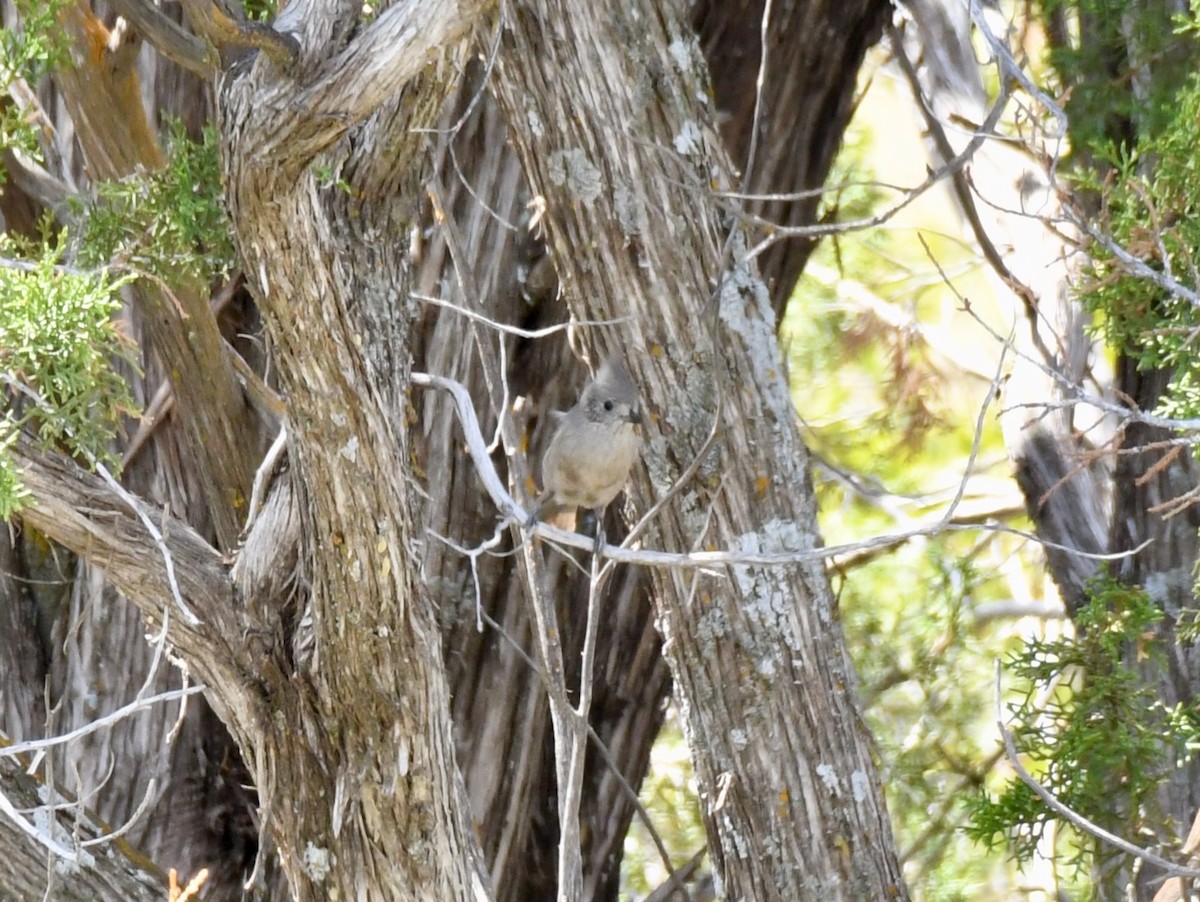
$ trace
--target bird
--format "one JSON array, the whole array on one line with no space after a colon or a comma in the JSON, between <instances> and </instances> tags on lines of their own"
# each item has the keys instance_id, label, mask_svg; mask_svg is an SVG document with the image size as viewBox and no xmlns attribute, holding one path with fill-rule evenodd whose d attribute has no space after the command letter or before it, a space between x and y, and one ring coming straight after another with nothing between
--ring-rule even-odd
<instances>
[{"instance_id":1,"label":"bird","mask_svg":"<svg viewBox=\"0 0 1200 902\"><path fill-rule=\"evenodd\" d=\"M541 518L544 512L557 508L585 508L595 512L597 521L594 551L598 552L603 543L601 517L604 509L622 490L639 453L641 440L638 428L642 420L637 390L620 360L612 356L604 361L593 379L585 386L576 405L563 415L542 459L542 491L529 524Z\"/></svg>"}]
</instances>

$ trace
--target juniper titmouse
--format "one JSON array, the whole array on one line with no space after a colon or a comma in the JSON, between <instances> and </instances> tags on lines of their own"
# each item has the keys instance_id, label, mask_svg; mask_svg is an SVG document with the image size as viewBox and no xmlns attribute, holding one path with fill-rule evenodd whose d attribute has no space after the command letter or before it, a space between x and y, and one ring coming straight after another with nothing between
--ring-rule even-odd
<instances>
[{"instance_id":1,"label":"juniper titmouse","mask_svg":"<svg viewBox=\"0 0 1200 902\"><path fill-rule=\"evenodd\" d=\"M600 511L612 501L624 486L639 450L640 439L635 428L642 421L636 389L621 363L615 358L608 358L584 389L576 405L563 416L542 460L542 479L544 490L538 501L533 520L549 507L582 507Z\"/></svg>"}]
</instances>

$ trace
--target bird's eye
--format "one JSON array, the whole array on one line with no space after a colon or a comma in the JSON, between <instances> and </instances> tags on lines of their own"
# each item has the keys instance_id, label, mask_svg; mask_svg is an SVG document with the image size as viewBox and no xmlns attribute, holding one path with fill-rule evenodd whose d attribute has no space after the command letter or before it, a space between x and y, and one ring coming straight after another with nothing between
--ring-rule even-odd
<instances>
[{"instance_id":1,"label":"bird's eye","mask_svg":"<svg viewBox=\"0 0 1200 902\"><path fill-rule=\"evenodd\" d=\"M614 402L611 400L607 400L603 402L604 411L611 412L614 408Z\"/></svg>"}]
</instances>

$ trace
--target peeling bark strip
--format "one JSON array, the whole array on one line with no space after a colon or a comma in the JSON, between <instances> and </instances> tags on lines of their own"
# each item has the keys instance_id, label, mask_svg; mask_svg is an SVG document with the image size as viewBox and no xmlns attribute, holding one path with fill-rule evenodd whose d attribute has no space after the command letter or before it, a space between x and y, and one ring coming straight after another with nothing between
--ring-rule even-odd
<instances>
[{"instance_id":1,"label":"peeling bark strip","mask_svg":"<svg viewBox=\"0 0 1200 902\"><path fill-rule=\"evenodd\" d=\"M702 445L716 416L723 427L717 454L669 510L651 544L670 551L702 547L797 550L819 544L805 449L799 439L767 293L752 266L743 263L744 243L708 189L732 187L730 168L711 126L712 111L698 108L696 99L708 96L703 59L680 5L530 2L517 3L502 37L497 86L532 183L546 197L555 259L566 293L580 319L630 318L627 332L593 332L597 360L623 349L644 395L661 413L649 442L640 495L648 500L666 491ZM855 699L854 682L824 569L815 562L791 568L731 566L721 576L655 572L659 618L701 786L715 872L730 899L887 899L905 896L877 776Z\"/></svg>"}]
</instances>

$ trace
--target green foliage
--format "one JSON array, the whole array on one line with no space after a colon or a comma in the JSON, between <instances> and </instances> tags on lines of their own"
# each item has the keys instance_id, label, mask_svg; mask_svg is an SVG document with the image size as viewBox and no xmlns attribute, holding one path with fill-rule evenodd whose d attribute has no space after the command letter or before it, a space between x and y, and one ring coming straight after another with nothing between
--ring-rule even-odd
<instances>
[{"instance_id":1,"label":"green foliage","mask_svg":"<svg viewBox=\"0 0 1200 902\"><path fill-rule=\"evenodd\" d=\"M23 486L10 456L10 450L13 446L19 433L7 415L4 419L0 419L0 521L4 521L28 502L29 498L28 490Z\"/></svg>"},{"instance_id":2,"label":"green foliage","mask_svg":"<svg viewBox=\"0 0 1200 902\"><path fill-rule=\"evenodd\" d=\"M1112 158L1113 171L1103 182L1094 173L1082 183L1102 196L1105 231L1140 263L1134 267L1095 242L1091 248L1092 263L1080 302L1099 315L1107 342L1131 356L1140 368L1173 368L1173 380L1159 411L1169 416L1188 417L1200 416L1200 357L1194 348L1200 312L1186 294L1200 291L1200 164L1194 151L1200 141L1200 80L1194 80L1177 96L1174 117L1160 134L1142 140L1131 152ZM1169 279L1183 288L1175 291L1159 283Z\"/></svg>"},{"instance_id":3,"label":"green foliage","mask_svg":"<svg viewBox=\"0 0 1200 902\"><path fill-rule=\"evenodd\" d=\"M1043 22L1057 17L1075 32L1064 41L1049 44L1048 59L1061 85L1070 86L1066 106L1073 145L1090 153L1101 153L1104 148L1125 148L1135 134L1143 139L1160 134L1171 118L1177 93L1196 62L1196 44L1181 37L1170 4L1131 4L1126 0L1041 0Z\"/></svg>"},{"instance_id":4,"label":"green foliage","mask_svg":"<svg viewBox=\"0 0 1200 902\"><path fill-rule=\"evenodd\" d=\"M1009 705L1017 748L1040 783L1069 808L1123 836L1134 837L1153 815L1160 775L1185 753L1186 736L1173 729L1182 719L1164 710L1137 671L1137 661L1161 654L1156 628L1163 615L1144 592L1102 577L1089 586L1089 604L1076 616L1077 636L1053 641L1033 641L1009 659L1009 671L1023 687L1019 700ZM1059 820L1025 784L1015 779L995 796L984 792L974 799L967 835L991 849L1003 844L1020 862L1031 859L1050 824ZM1111 851L1095 846L1086 835L1074 835L1074 847L1064 855L1064 862L1085 870L1093 856Z\"/></svg>"},{"instance_id":5,"label":"green foliage","mask_svg":"<svg viewBox=\"0 0 1200 902\"><path fill-rule=\"evenodd\" d=\"M339 175L335 175L333 164L326 162L318 164L313 163L313 172L321 188L335 187L344 194L351 195L354 191L347 181Z\"/></svg>"},{"instance_id":6,"label":"green foliage","mask_svg":"<svg viewBox=\"0 0 1200 902\"><path fill-rule=\"evenodd\" d=\"M40 246L23 245L8 236L0 237L0 252L10 260L0 270L0 372L8 405L0 422L0 520L9 515L25 500L10 456L2 452L11 446L18 431L34 432L43 447L60 449L87 462L117 463L110 451L123 417L135 410L128 388L113 366L114 359L134 360L132 349L116 328L112 317L121 308L116 289L142 273L171 285L190 279L209 281L227 273L234 256L227 222L221 204L216 132L206 130L200 143L189 140L178 123L170 127L167 165L161 170L95 186L97 201L86 213L82 234L73 241L73 268L64 267L66 236L49 234Z\"/></svg>"},{"instance_id":7,"label":"green foliage","mask_svg":"<svg viewBox=\"0 0 1200 902\"><path fill-rule=\"evenodd\" d=\"M980 604L1002 598L1003 584L990 561L990 545L961 535L937 538L924 548L912 546L857 570L838 587L841 614L866 706L866 716L878 745L889 808L900 848L906 851L906 874L920 899L954 902L980 899L979 889L990 883L999 859L981 855L955 826L967 817L967 800L987 776L991 734L989 662L1007 646L1003 624L978 625L973 613Z\"/></svg>"},{"instance_id":8,"label":"green foliage","mask_svg":"<svg viewBox=\"0 0 1200 902\"><path fill-rule=\"evenodd\" d=\"M276 16L278 9L278 0L243 0L243 8L249 20L260 22L268 22Z\"/></svg>"},{"instance_id":9,"label":"green foliage","mask_svg":"<svg viewBox=\"0 0 1200 902\"><path fill-rule=\"evenodd\" d=\"M44 75L67 59L63 34L57 25L58 14L71 0L17 0L16 6L20 19L20 27L0 29L0 94L11 96L14 83L21 81L31 87ZM40 160L39 129L32 119L15 103L0 104L0 149L18 149ZM5 174L0 167L0 183Z\"/></svg>"},{"instance_id":10,"label":"green foliage","mask_svg":"<svg viewBox=\"0 0 1200 902\"><path fill-rule=\"evenodd\" d=\"M83 266L127 266L171 282L189 276L208 281L227 274L235 258L227 220L221 202L221 184L217 137L214 129L206 129L199 143L190 140L179 123L171 124L168 139L168 163L163 169L150 173L140 172L120 181L97 184L98 202L89 210L79 258Z\"/></svg>"},{"instance_id":11,"label":"green foliage","mask_svg":"<svg viewBox=\"0 0 1200 902\"><path fill-rule=\"evenodd\" d=\"M0 520L11 514L24 500L13 462L8 454L18 430L32 431L44 448L57 448L88 461L116 462L110 447L123 417L135 409L127 385L111 364L114 357L132 359L131 347L114 326L113 317L120 307L117 290L123 282L111 279L104 271L89 273L65 269L59 264L64 236L47 238L39 256L27 263L12 259L22 251L8 236L0 236L0 251L7 259L0 269L0 376L6 407L0 420Z\"/></svg>"},{"instance_id":12,"label":"green foliage","mask_svg":"<svg viewBox=\"0 0 1200 902\"><path fill-rule=\"evenodd\" d=\"M1182 419L1200 415L1200 358L1194 348L1200 316L1193 298L1200 289L1200 170L1195 151L1200 139L1200 79L1192 75L1200 49L1200 2L1192 0L1190 14L1173 18L1165 5L1139 7L1135 16L1123 0L1088 0L1082 3L1046 0L1047 12L1077 8L1092 30L1105 39L1053 51L1052 58L1068 82L1077 81L1070 104L1072 141L1098 163L1077 174L1079 193L1100 198L1099 228L1134 259L1132 263L1094 241L1089 248L1091 262L1079 301L1094 314L1108 344L1133 358L1140 369L1170 368L1174 378L1157 412ZM1119 48L1121 58L1102 58L1106 48ZM1136 79L1140 90L1130 91L1129 79Z\"/></svg>"},{"instance_id":13,"label":"green foliage","mask_svg":"<svg viewBox=\"0 0 1200 902\"><path fill-rule=\"evenodd\" d=\"M20 17L20 28L5 28L0 34L0 72L6 86L17 77L35 80L60 64L67 57L63 35L57 25L58 16L71 0L16 0L15 6Z\"/></svg>"}]
</instances>

